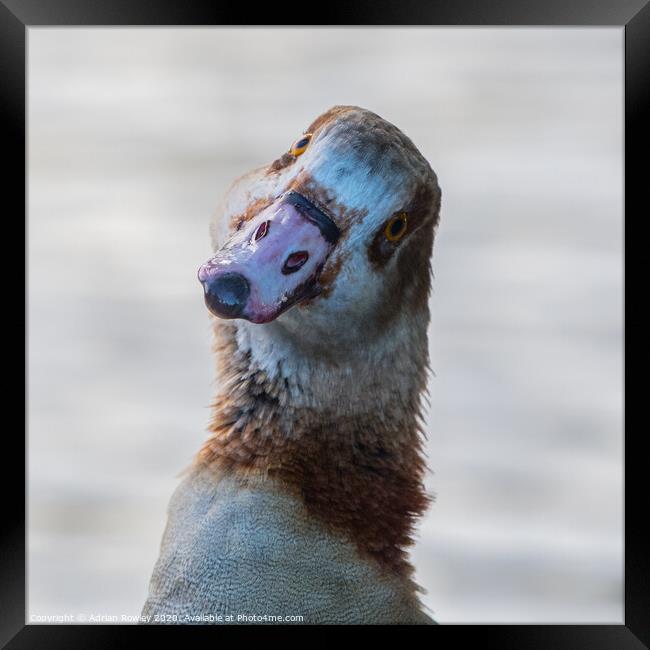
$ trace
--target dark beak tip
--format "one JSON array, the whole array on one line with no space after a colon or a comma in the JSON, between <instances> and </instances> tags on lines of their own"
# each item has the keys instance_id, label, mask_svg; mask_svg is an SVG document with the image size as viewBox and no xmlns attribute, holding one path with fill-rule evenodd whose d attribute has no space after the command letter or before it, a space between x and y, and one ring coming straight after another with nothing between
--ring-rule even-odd
<instances>
[{"instance_id":1,"label":"dark beak tip","mask_svg":"<svg viewBox=\"0 0 650 650\"><path fill-rule=\"evenodd\" d=\"M210 280L202 281L204 286L206 307L216 316L227 319L240 317L247 303L250 292L250 286L246 278L238 273L225 273Z\"/></svg>"}]
</instances>

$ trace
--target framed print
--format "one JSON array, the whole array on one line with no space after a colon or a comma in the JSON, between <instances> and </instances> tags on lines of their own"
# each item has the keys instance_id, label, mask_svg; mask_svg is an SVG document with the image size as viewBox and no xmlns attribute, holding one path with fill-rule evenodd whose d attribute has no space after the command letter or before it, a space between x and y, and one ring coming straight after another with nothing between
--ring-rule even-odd
<instances>
[{"instance_id":1,"label":"framed print","mask_svg":"<svg viewBox=\"0 0 650 650\"><path fill-rule=\"evenodd\" d=\"M1 2L0 11L7 196L25 244L24 361L25 438L7 436L9 465L22 475L5 477L7 501L1 565L2 647L111 645L132 634L148 635L164 624L271 624L275 626L433 623L430 634L497 647L644 648L650 643L647 535L643 532L642 431L626 427L626 243L634 197L642 191L647 128L650 10L645 0L539 5L532 2L380 5L359 3L312 25L296 24L296 14L257 17L270 24L246 25L241 11L170 3Z\"/></svg>"}]
</instances>

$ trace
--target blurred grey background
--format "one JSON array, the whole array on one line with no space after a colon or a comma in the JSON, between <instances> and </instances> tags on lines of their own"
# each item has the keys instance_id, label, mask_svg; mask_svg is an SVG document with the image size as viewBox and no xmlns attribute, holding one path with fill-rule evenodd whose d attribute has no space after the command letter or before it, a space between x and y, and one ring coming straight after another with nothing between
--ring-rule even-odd
<instances>
[{"instance_id":1,"label":"blurred grey background","mask_svg":"<svg viewBox=\"0 0 650 650\"><path fill-rule=\"evenodd\" d=\"M422 523L414 559L426 601L440 622L623 622L622 449L622 228L623 28L387 29L150 29L28 29L29 219L28 615L69 614L138 615L144 601L176 477L204 440L213 380L209 327L196 270L209 255L208 221L222 192L235 177L282 154L313 118L334 104L358 104L379 113L409 135L437 171L443 191L441 222L435 246L430 344L433 370L428 434L429 486L438 498Z\"/></svg>"}]
</instances>

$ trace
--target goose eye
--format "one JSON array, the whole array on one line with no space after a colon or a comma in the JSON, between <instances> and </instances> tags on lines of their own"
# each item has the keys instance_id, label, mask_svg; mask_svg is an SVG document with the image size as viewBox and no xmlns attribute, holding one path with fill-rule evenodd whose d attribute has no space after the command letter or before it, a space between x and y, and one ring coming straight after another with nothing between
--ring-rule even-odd
<instances>
[{"instance_id":1,"label":"goose eye","mask_svg":"<svg viewBox=\"0 0 650 650\"><path fill-rule=\"evenodd\" d=\"M293 156L298 156L302 154L307 148L311 139L312 134L306 134L303 136L292 145L290 152Z\"/></svg>"},{"instance_id":2,"label":"goose eye","mask_svg":"<svg viewBox=\"0 0 650 650\"><path fill-rule=\"evenodd\" d=\"M407 215L405 212L401 212L390 219L387 224L384 231L387 239L392 242L399 241L405 233L407 229Z\"/></svg>"}]
</instances>

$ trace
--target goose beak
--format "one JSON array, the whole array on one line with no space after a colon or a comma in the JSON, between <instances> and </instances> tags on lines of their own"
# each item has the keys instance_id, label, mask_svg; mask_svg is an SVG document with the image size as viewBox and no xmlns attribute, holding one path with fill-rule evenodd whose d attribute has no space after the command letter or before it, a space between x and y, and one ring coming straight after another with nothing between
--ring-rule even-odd
<instances>
[{"instance_id":1,"label":"goose beak","mask_svg":"<svg viewBox=\"0 0 650 650\"><path fill-rule=\"evenodd\" d=\"M339 229L329 215L300 193L291 191L285 194L245 224L213 257L199 268L198 278L203 286L206 306L212 314L223 319L241 318L257 323L265 323L273 320L296 303L316 296L320 291L318 277L340 235Z\"/></svg>"}]
</instances>

